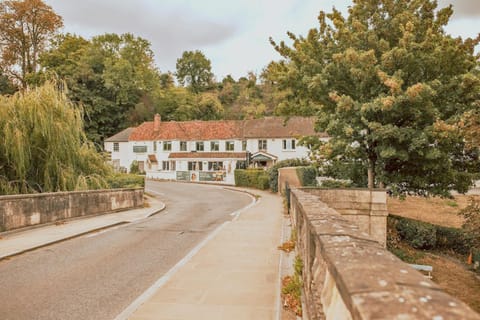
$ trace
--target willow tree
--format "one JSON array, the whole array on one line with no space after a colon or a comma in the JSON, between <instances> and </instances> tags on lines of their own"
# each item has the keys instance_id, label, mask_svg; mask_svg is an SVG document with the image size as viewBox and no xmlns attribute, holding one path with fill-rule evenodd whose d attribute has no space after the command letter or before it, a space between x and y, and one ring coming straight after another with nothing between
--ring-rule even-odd
<instances>
[{"instance_id":1,"label":"willow tree","mask_svg":"<svg viewBox=\"0 0 480 320\"><path fill-rule=\"evenodd\" d=\"M0 194L12 194L19 193L61 191L106 187L105 177L111 172L103 158L87 140L83 130L83 117L82 110L71 104L63 91L59 91L55 83L48 83L35 89L16 93L12 96L0 96L0 136L2 140L0 147Z\"/></svg>"},{"instance_id":2,"label":"willow tree","mask_svg":"<svg viewBox=\"0 0 480 320\"><path fill-rule=\"evenodd\" d=\"M480 39L465 39L451 37L443 30L453 13L452 6L439 9L435 0L354 0L346 18L334 8L332 13L320 12L318 28L311 29L306 37L289 34L294 43L291 47L283 43L272 43L285 60L279 64L275 78L289 96L287 112L293 114L300 105L299 112L309 108L318 111L318 130L327 132L331 137L330 142L321 148L323 156L330 160L342 159L347 162L360 162L368 169L369 187L385 183L400 191L446 195L451 188L464 192L470 186L477 157L476 151L467 147L460 128L464 113L479 107L480 82L475 72L480 57L473 52Z\"/></svg>"}]
</instances>

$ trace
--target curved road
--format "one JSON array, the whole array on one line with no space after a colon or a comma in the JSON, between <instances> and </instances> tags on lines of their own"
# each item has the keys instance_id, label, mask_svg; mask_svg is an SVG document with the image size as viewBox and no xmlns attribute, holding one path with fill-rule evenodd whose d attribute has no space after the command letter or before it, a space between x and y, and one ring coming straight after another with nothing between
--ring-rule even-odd
<instances>
[{"instance_id":1,"label":"curved road","mask_svg":"<svg viewBox=\"0 0 480 320\"><path fill-rule=\"evenodd\" d=\"M167 209L157 215L138 222L77 238L53 245L0 262L0 316L1 320L14 319L113 319L141 294L172 267L219 225L233 217L229 214L251 203L251 198L244 194L227 190L220 187L191 184L163 182L148 182L146 189L166 203Z\"/></svg>"}]
</instances>

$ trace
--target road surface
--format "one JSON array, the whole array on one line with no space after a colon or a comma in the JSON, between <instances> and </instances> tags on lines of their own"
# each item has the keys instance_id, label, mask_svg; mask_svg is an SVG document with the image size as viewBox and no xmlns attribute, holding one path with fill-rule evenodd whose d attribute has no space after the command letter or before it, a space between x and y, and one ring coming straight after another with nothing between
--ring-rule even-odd
<instances>
[{"instance_id":1,"label":"road surface","mask_svg":"<svg viewBox=\"0 0 480 320\"><path fill-rule=\"evenodd\" d=\"M106 319L113 319L141 294L180 260L210 233L224 222L232 219L231 213L246 206L251 202L251 198L244 194L213 186L167 182L148 182L146 189L166 203L167 209L156 215L139 222L76 238L40 249L0 262L0 316L1 320L14 319Z\"/></svg>"}]
</instances>

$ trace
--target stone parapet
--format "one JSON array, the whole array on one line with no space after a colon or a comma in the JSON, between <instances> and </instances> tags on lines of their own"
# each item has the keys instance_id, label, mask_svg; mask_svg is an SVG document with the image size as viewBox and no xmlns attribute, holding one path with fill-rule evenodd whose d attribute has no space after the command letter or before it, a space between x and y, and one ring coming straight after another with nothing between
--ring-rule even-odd
<instances>
[{"instance_id":1,"label":"stone parapet","mask_svg":"<svg viewBox=\"0 0 480 320\"><path fill-rule=\"evenodd\" d=\"M475 319L480 320L480 316L462 302L446 294L434 283L393 255L361 228L321 200L318 194L294 188L291 193L291 210L292 220L297 236L297 252L303 261L303 290L306 307L304 318L312 320L323 319ZM335 194L326 192L329 196Z\"/></svg>"},{"instance_id":2,"label":"stone parapet","mask_svg":"<svg viewBox=\"0 0 480 320\"><path fill-rule=\"evenodd\" d=\"M143 188L135 188L133 189L95 190L83 191L32 194L22 195L0 196L0 231L7 231L25 227L39 225L72 218L105 213L139 207L143 207Z\"/></svg>"}]
</instances>

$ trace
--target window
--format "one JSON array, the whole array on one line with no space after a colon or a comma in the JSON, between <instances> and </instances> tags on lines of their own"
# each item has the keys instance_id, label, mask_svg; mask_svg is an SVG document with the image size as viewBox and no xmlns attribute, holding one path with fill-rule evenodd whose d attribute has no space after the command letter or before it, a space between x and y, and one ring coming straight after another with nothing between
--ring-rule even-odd
<instances>
[{"instance_id":1,"label":"window","mask_svg":"<svg viewBox=\"0 0 480 320\"><path fill-rule=\"evenodd\" d=\"M283 140L282 143L283 150L295 150L296 146L296 142L295 139L291 139L287 140Z\"/></svg>"},{"instance_id":2,"label":"window","mask_svg":"<svg viewBox=\"0 0 480 320\"><path fill-rule=\"evenodd\" d=\"M228 151L234 151L234 141L226 141L225 144L225 150Z\"/></svg>"},{"instance_id":3,"label":"window","mask_svg":"<svg viewBox=\"0 0 480 320\"><path fill-rule=\"evenodd\" d=\"M261 151L266 151L267 149L267 140L258 140L258 149Z\"/></svg>"},{"instance_id":4,"label":"window","mask_svg":"<svg viewBox=\"0 0 480 320\"><path fill-rule=\"evenodd\" d=\"M204 151L204 142L202 141L200 142L196 142L195 149L197 151Z\"/></svg>"},{"instance_id":5,"label":"window","mask_svg":"<svg viewBox=\"0 0 480 320\"><path fill-rule=\"evenodd\" d=\"M146 153L147 151L147 146L133 146L133 152L136 153Z\"/></svg>"},{"instance_id":6,"label":"window","mask_svg":"<svg viewBox=\"0 0 480 320\"><path fill-rule=\"evenodd\" d=\"M114 152L118 152L119 150L119 144L120 143L117 142L113 143L113 150Z\"/></svg>"},{"instance_id":7,"label":"window","mask_svg":"<svg viewBox=\"0 0 480 320\"><path fill-rule=\"evenodd\" d=\"M172 142L170 141L164 141L163 144L163 151L171 151L172 149Z\"/></svg>"},{"instance_id":8,"label":"window","mask_svg":"<svg viewBox=\"0 0 480 320\"><path fill-rule=\"evenodd\" d=\"M170 169L170 165L169 167L170 162L168 161L162 161L162 170L167 171L171 170Z\"/></svg>"},{"instance_id":9,"label":"window","mask_svg":"<svg viewBox=\"0 0 480 320\"><path fill-rule=\"evenodd\" d=\"M244 140L242 142L242 151L246 151L247 147L247 142L248 141Z\"/></svg>"},{"instance_id":10,"label":"window","mask_svg":"<svg viewBox=\"0 0 480 320\"><path fill-rule=\"evenodd\" d=\"M180 141L180 151L187 151L187 142L185 141Z\"/></svg>"},{"instance_id":11,"label":"window","mask_svg":"<svg viewBox=\"0 0 480 320\"><path fill-rule=\"evenodd\" d=\"M193 161L189 161L188 164L188 170L191 171L202 171L203 169L203 163L201 162Z\"/></svg>"},{"instance_id":12,"label":"window","mask_svg":"<svg viewBox=\"0 0 480 320\"><path fill-rule=\"evenodd\" d=\"M213 151L219 151L219 142L217 141L211 141L210 146L210 150Z\"/></svg>"},{"instance_id":13,"label":"window","mask_svg":"<svg viewBox=\"0 0 480 320\"><path fill-rule=\"evenodd\" d=\"M176 161L170 161L170 170L172 171L176 171Z\"/></svg>"},{"instance_id":14,"label":"window","mask_svg":"<svg viewBox=\"0 0 480 320\"><path fill-rule=\"evenodd\" d=\"M218 171L223 169L223 162L208 162L208 171Z\"/></svg>"},{"instance_id":15,"label":"window","mask_svg":"<svg viewBox=\"0 0 480 320\"><path fill-rule=\"evenodd\" d=\"M153 143L153 151L156 152L157 150L157 143L155 140Z\"/></svg>"}]
</instances>

